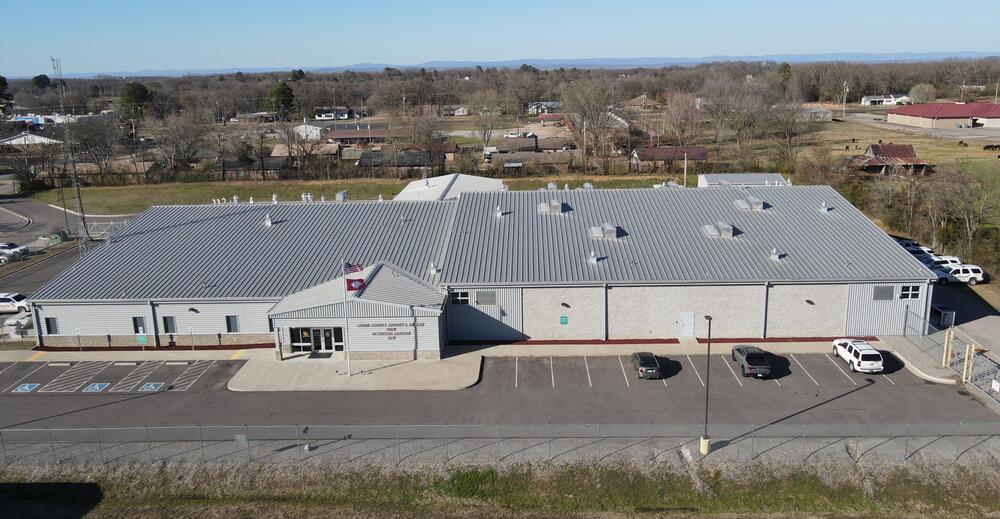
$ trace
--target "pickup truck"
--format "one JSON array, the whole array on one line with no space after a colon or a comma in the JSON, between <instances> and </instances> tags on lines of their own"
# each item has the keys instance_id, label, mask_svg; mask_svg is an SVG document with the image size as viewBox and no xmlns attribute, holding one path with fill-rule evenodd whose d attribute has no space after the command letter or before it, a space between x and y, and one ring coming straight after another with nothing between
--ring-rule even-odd
<instances>
[{"instance_id":1,"label":"pickup truck","mask_svg":"<svg viewBox=\"0 0 1000 519\"><path fill-rule=\"evenodd\" d=\"M765 351L757 347L748 345L737 345L732 350L732 360L739 365L742 376L746 377L753 376L759 378L768 378L772 376L772 367L769 360L768 355Z\"/></svg>"}]
</instances>

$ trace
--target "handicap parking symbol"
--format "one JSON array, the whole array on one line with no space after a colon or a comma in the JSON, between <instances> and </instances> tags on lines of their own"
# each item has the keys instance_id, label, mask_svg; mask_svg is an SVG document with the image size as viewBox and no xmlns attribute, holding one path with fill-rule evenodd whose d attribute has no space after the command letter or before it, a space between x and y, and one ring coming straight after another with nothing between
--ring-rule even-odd
<instances>
[{"instance_id":1,"label":"handicap parking symbol","mask_svg":"<svg viewBox=\"0 0 1000 519\"><path fill-rule=\"evenodd\" d=\"M145 383L140 387L139 391L146 392L154 392L159 390L165 383L156 382L154 383Z\"/></svg>"},{"instance_id":2,"label":"handicap parking symbol","mask_svg":"<svg viewBox=\"0 0 1000 519\"><path fill-rule=\"evenodd\" d=\"M15 393L28 393L33 391L41 385L37 383L27 383L25 384L21 384L16 387L13 391Z\"/></svg>"},{"instance_id":3,"label":"handicap parking symbol","mask_svg":"<svg viewBox=\"0 0 1000 519\"><path fill-rule=\"evenodd\" d=\"M91 383L84 388L83 392L88 393L97 393L101 392L108 387L109 383Z\"/></svg>"}]
</instances>

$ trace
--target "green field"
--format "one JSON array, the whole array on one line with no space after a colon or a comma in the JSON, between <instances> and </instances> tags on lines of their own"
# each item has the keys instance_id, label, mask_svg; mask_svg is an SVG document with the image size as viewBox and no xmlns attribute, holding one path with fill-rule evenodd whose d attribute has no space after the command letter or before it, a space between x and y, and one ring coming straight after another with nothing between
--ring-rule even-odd
<instances>
[{"instance_id":1,"label":"green field","mask_svg":"<svg viewBox=\"0 0 1000 519\"><path fill-rule=\"evenodd\" d=\"M106 187L85 187L80 190L86 212L92 214L131 214L143 211L152 205L209 204L216 198L230 199L236 194L243 203L251 197L257 202L270 202L272 194L277 194L281 201L300 201L302 192L312 192L316 201L323 196L332 201L338 191L347 190L350 199L377 199L380 194L386 199L390 199L402 190L408 180L389 180L354 179L329 181L206 182L190 183L153 184ZM561 189L566 183L572 188L578 187L589 180L597 188L651 187L654 183L663 182L664 177L644 176L600 177L561 176L557 177L536 177L507 180L509 187L516 190L535 189L546 186L549 181L557 182ZM33 197L37 200L59 206L58 190L38 192Z\"/></svg>"}]
</instances>

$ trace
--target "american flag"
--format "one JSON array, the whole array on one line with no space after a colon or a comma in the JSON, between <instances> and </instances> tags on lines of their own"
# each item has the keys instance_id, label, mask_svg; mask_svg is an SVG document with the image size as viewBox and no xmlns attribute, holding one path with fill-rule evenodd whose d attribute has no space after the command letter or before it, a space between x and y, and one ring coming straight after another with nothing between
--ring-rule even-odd
<instances>
[{"instance_id":1,"label":"american flag","mask_svg":"<svg viewBox=\"0 0 1000 519\"><path fill-rule=\"evenodd\" d=\"M352 264L348 262L345 262L344 269L344 273L352 273L359 272L364 270L364 266L360 264Z\"/></svg>"}]
</instances>

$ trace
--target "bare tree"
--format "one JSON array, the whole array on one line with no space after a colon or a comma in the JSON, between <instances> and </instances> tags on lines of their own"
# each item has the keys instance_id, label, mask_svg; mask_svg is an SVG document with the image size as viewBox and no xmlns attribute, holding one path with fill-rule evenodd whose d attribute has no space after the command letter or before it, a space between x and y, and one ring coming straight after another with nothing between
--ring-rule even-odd
<instances>
[{"instance_id":1,"label":"bare tree","mask_svg":"<svg viewBox=\"0 0 1000 519\"><path fill-rule=\"evenodd\" d=\"M962 228L964 241L964 252L968 255L972 250L972 245L984 224L997 213L998 203L994 190L989 188L984 182L964 172L957 172L953 191L955 216Z\"/></svg>"},{"instance_id":2,"label":"bare tree","mask_svg":"<svg viewBox=\"0 0 1000 519\"><path fill-rule=\"evenodd\" d=\"M936 98L936 89L933 84L921 83L913 86L910 90L908 95L914 103L928 103L932 101Z\"/></svg>"},{"instance_id":3,"label":"bare tree","mask_svg":"<svg viewBox=\"0 0 1000 519\"><path fill-rule=\"evenodd\" d=\"M955 197L953 189L957 182L953 172L943 171L929 177L922 185L922 197L924 213L927 219L931 241L931 246L936 249L942 248L941 234L955 216Z\"/></svg>"},{"instance_id":4,"label":"bare tree","mask_svg":"<svg viewBox=\"0 0 1000 519\"><path fill-rule=\"evenodd\" d=\"M727 128L731 109L733 105L733 98L736 94L738 87L737 83L727 76L715 75L706 80L702 91L702 95L704 99L703 106L704 111L708 114L714 134L714 141L718 148L721 144L723 135Z\"/></svg>"},{"instance_id":5,"label":"bare tree","mask_svg":"<svg viewBox=\"0 0 1000 519\"><path fill-rule=\"evenodd\" d=\"M617 85L609 78L600 78L578 81L563 85L562 97L567 110L576 114L578 121L576 131L582 132L594 149L601 162L603 172L607 174L610 170L610 156L612 152L612 143L616 130L620 128L622 119L613 113L612 109L620 100ZM584 154L587 150L585 145Z\"/></svg>"},{"instance_id":6,"label":"bare tree","mask_svg":"<svg viewBox=\"0 0 1000 519\"><path fill-rule=\"evenodd\" d=\"M167 171L174 172L188 168L196 159L198 150L203 141L205 133L205 127L186 116L173 116L149 122L147 128L156 141L156 146L159 151L159 162Z\"/></svg>"},{"instance_id":7,"label":"bare tree","mask_svg":"<svg viewBox=\"0 0 1000 519\"><path fill-rule=\"evenodd\" d=\"M477 129L484 146L488 146L492 138L493 133L501 116L501 106L502 100L495 90L489 89L475 92L469 99L469 111L470 115L476 123Z\"/></svg>"},{"instance_id":8,"label":"bare tree","mask_svg":"<svg viewBox=\"0 0 1000 519\"><path fill-rule=\"evenodd\" d=\"M316 153L322 145L322 141L308 139L300 135L295 129L296 123L284 122L286 123L278 123L276 128L280 139L286 147L288 157L296 168L297 178L302 180L303 176L302 172L304 167L307 167Z\"/></svg>"},{"instance_id":9,"label":"bare tree","mask_svg":"<svg viewBox=\"0 0 1000 519\"><path fill-rule=\"evenodd\" d=\"M116 121L102 118L83 118L76 124L73 133L79 150L91 159L98 169L102 185L107 183L106 174L108 174L120 148L124 133Z\"/></svg>"},{"instance_id":10,"label":"bare tree","mask_svg":"<svg viewBox=\"0 0 1000 519\"><path fill-rule=\"evenodd\" d=\"M223 181L227 181L226 161L227 157L231 156L234 149L234 142L235 132L233 128L223 123L213 123L205 125L206 140L211 143L212 147L216 154L216 159L221 168L221 177Z\"/></svg>"},{"instance_id":11,"label":"bare tree","mask_svg":"<svg viewBox=\"0 0 1000 519\"><path fill-rule=\"evenodd\" d=\"M697 100L694 95L683 93L679 93L670 97L664 111L664 118L673 133L678 145L684 146L690 143L697 135L701 126L702 116L697 107Z\"/></svg>"},{"instance_id":12,"label":"bare tree","mask_svg":"<svg viewBox=\"0 0 1000 519\"><path fill-rule=\"evenodd\" d=\"M799 112L801 105L794 102L773 107L769 113L769 118L766 123L770 131L774 135L778 161L786 164L789 170L794 168L800 148L800 137L807 123L802 121Z\"/></svg>"}]
</instances>

